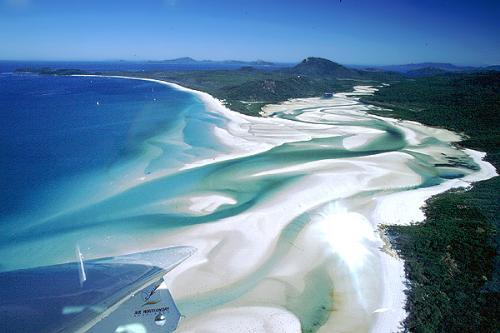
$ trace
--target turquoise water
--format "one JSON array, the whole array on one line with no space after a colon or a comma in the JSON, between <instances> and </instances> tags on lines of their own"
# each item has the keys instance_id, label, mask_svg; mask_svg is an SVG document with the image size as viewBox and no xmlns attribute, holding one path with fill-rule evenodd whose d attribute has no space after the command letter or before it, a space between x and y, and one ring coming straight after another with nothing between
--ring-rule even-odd
<instances>
[{"instance_id":1,"label":"turquoise water","mask_svg":"<svg viewBox=\"0 0 500 333\"><path fill-rule=\"evenodd\" d=\"M3 198L2 213L14 213L22 209L30 209L23 203L36 192L37 197L43 192L50 191L50 187L59 180L94 171L103 172L113 164L129 158L140 152L142 142L160 132L168 131L186 109L195 106L201 111L202 107L191 95L149 82L141 81L97 78L67 77L46 77L26 75L0 75L0 109L2 113L2 120L0 125L2 165L3 174L1 188Z\"/></svg>"},{"instance_id":2,"label":"turquoise water","mask_svg":"<svg viewBox=\"0 0 500 333\"><path fill-rule=\"evenodd\" d=\"M424 129L367 115L353 98L340 96L330 102L312 100L269 118L256 120L208 107L199 95L177 90L155 82L115 78L0 75L0 108L2 112L2 178L1 191L4 204L0 220L0 271L74 261L74 248L78 244L87 259L173 245L201 245L196 265L171 282L181 312L188 317L233 304L280 306L295 314L306 331L314 331L327 324L336 306L334 295L338 276L351 276L355 292L348 297L360 297L360 309L355 309L360 325L369 326L377 300L362 300L378 290L380 281L379 242L373 238L373 210L379 198L412 190L430 188L475 172L479 169L470 157ZM223 280L234 263L253 268L241 277L237 275L221 286L214 282L199 291L191 291L192 286L203 285L205 277ZM300 255L292 260L305 282L300 286L282 271L298 248ZM259 233L271 225L281 226L274 237L266 239ZM261 249L268 249L264 257L252 262L244 252L257 252ZM242 145L256 148L252 153L229 155ZM272 292L262 294L257 290L270 283L280 285ZM332 229L310 229L329 219L333 220ZM358 136L364 140L348 149L345 141ZM244 239L237 248L230 248L231 237ZM351 227L368 227L368 233L360 235ZM230 129L224 141L215 133ZM214 197L225 199L218 204L208 205ZM203 209L194 207L196 202L207 204ZM363 282L363 276L375 276L368 282ZM332 118L337 113L350 118ZM308 232L313 241L302 239Z\"/></svg>"},{"instance_id":3,"label":"turquoise water","mask_svg":"<svg viewBox=\"0 0 500 333\"><path fill-rule=\"evenodd\" d=\"M194 95L152 82L111 78L83 77L66 77L4 74L0 77L0 104L1 116L0 129L1 143L0 147L2 176L0 186L2 201L0 209L0 249L8 249L19 244L60 235L67 246L44 249L42 259L30 260L2 260L0 268L37 265L60 261L60 250L70 252L77 240L73 238L67 242L64 236L100 223L100 218L94 216L88 220L81 217L72 220L44 221L48 215L56 214L77 201L88 200L97 189L120 181L126 171L135 168L144 176L149 176L160 170L176 169L199 158L208 158L214 153L225 149L214 139L211 128L207 123L218 123L217 117L204 114L204 104ZM137 161L148 151L156 148L155 156L145 164L137 165ZM36 255L39 251L35 248L25 253L27 259L32 254ZM159 135L168 136L171 140L157 140ZM86 234L82 234L78 239L84 240Z\"/></svg>"}]
</instances>

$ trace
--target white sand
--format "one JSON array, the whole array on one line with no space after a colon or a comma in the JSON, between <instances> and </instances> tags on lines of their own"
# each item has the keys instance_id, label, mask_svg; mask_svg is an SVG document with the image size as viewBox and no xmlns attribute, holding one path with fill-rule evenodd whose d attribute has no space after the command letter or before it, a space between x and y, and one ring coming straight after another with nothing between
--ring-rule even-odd
<instances>
[{"instance_id":1,"label":"white sand","mask_svg":"<svg viewBox=\"0 0 500 333\"><path fill-rule=\"evenodd\" d=\"M226 230L230 235L224 236L225 253L219 248L216 256L208 256L204 265L192 264L190 269L171 277L170 282L180 297L209 291L241 278L260 265L271 253L279 233L289 220L319 203L348 197L360 188L364 189L385 187L394 188L417 185L421 178L405 166L404 161L412 157L396 152L367 157L313 162L280 169L267 170L250 176L257 177L301 170L315 174L285 191L293 196L271 198L264 206L256 207L251 214L245 214L208 226L196 227L195 234L208 233L215 236ZM404 308L404 268L400 259L378 250L383 245L374 232L381 223L405 223L422 220L421 206L426 199L451 187L464 186L464 182L482 179L497 175L489 164L481 162L481 172L471 174L462 180L453 180L434 187L390 194L375 199L372 214L346 213L341 220L348 216L352 222L359 221L359 230L341 229L331 235L339 234L331 240L332 251L351 267L347 272L343 269L330 271L335 288L335 309L321 331L330 332L358 331L385 332L395 331L406 315ZM216 105L215 99L202 95L209 105L219 108L232 122L225 133L219 131L218 136L228 144L233 144L237 154L255 153L285 142L300 141L315 137L330 137L337 135L350 135L342 142L347 149L355 149L377 136L377 130L358 127L296 123L275 118L270 122L266 119L259 119L243 116ZM445 130L430 128L411 122L404 122L377 117L398 125L404 132L409 143L416 143L427 137L434 137L447 142L453 142L459 139L458 135ZM313 261L302 262L295 257L275 270L279 277L300 288L304 283L304 274ZM276 286L268 289L267 280L233 304L245 304L245 298L251 305L253 300L276 299L276 303L285 302L286 294L272 296L277 290ZM268 106L263 113L270 114L300 107L323 108L329 103L319 99L299 99L277 106ZM340 115L328 114L325 121L354 121L366 108L343 100L336 103L343 108ZM355 266L362 256L377 257L379 270L365 265ZM324 116L310 113L299 116L301 120L316 121ZM312 225L319 229L315 234L328 234L322 226L328 218ZM210 313L193 319L187 326L201 324ZM298 240L295 245L299 248L313 247L311 240L301 245ZM441 157L437 151L425 151L437 160ZM227 258L223 267L216 264L216 258ZM187 289L201 279L204 283L194 288ZM356 95L371 91L367 89L357 89ZM479 154L465 151L477 161ZM261 320L269 317L265 310L260 316ZM324 254L316 257L318 263L325 259ZM372 313L371 320L367 321L365 312ZM374 245L366 247L365 238ZM231 324L232 316L223 317ZM177 241L186 240L185 233ZM229 303L222 309L232 309ZM299 331L288 327L287 332ZM225 325L223 320L216 325ZM322 193L311 197L311 193ZM224 274L217 273L222 269Z\"/></svg>"},{"instance_id":2,"label":"white sand","mask_svg":"<svg viewBox=\"0 0 500 333\"><path fill-rule=\"evenodd\" d=\"M187 169L233 158L257 154L288 142L302 142L317 138L340 138L340 147L356 151L384 133L378 129L342 123L377 119L391 124L403 132L407 143L413 146L407 151L421 153L437 163L445 160L442 151L451 156L470 155L481 167L479 172L464 171L466 177L447 181L438 186L401 191L419 185L423 178L410 167L415 158L408 153L399 151L382 153L367 156L320 160L277 167L261 167L253 172L239 174L235 177L258 179L300 172L305 176L287 185L243 213L225 218L213 223L190 226L168 234L159 234L150 238L147 246L151 247L178 244L194 246L199 249L193 257L165 277L175 297L186 310L186 317L179 328L181 332L300 332L299 313L293 313L289 307L300 307L300 294L305 292L309 273L318 268L324 269L334 287L332 297L334 306L319 332L395 332L406 315L404 309L404 269L401 260L381 250L384 244L377 231L380 224L399 224L423 220L421 207L427 198L453 187L468 186L471 182L496 176L496 172L491 165L481 160L484 154L470 150L459 151L445 144L461 139L455 133L414 123L374 116L365 113L371 107L358 104L356 96L372 93L376 89L369 87L356 87L355 92L335 94L334 99L294 99L281 104L265 106L263 115L290 114L298 108L309 108L297 119L322 124L306 123L277 118L254 118L231 111L210 95L158 80L144 79L193 93L207 105L207 111L222 114L227 121L225 128L215 127L214 133L224 145L231 147L231 154L221 154L183 166ZM203 215L214 211L222 205L233 205L236 199L219 193L192 193L175 203L156 203L156 210L176 206L178 210L187 214ZM249 278L277 253L279 236L289 224L304 213L318 209L327 205L301 229L297 229L297 236L283 255L259 279ZM444 145L422 148L417 144L430 137L438 138ZM137 175L125 185L132 188L141 179ZM213 302L204 310L191 310L208 302Z\"/></svg>"},{"instance_id":3,"label":"white sand","mask_svg":"<svg viewBox=\"0 0 500 333\"><path fill-rule=\"evenodd\" d=\"M231 308L224 308L210 312L195 319L190 321L181 321L180 325L177 331L180 333L202 332L207 333L230 333L241 332L264 333L277 333L300 332L300 323L293 314L283 309L271 307L235 307Z\"/></svg>"}]
</instances>

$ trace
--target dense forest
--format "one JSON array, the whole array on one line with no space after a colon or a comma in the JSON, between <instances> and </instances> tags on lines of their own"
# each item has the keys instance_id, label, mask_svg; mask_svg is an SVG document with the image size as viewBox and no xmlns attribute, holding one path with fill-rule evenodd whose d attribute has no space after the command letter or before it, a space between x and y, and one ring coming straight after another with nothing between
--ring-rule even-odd
<instances>
[{"instance_id":1,"label":"dense forest","mask_svg":"<svg viewBox=\"0 0 500 333\"><path fill-rule=\"evenodd\" d=\"M403 324L406 332L495 332L499 331L500 305L500 293L498 249L500 182L499 177L474 184L471 190L452 190L427 200L425 209L426 219L424 223L410 226L387 226L385 230L399 254L404 259L408 282L407 301L408 317ZM487 152L487 159L500 170L500 130L498 118L500 110L500 73L491 72L474 74L457 74L402 81L383 88L373 96L362 98L366 102L390 109L376 112L381 115L417 121L429 125L442 127L465 134L467 138L459 144L467 147Z\"/></svg>"},{"instance_id":2,"label":"dense forest","mask_svg":"<svg viewBox=\"0 0 500 333\"><path fill-rule=\"evenodd\" d=\"M346 67L326 59L309 57L293 67L268 71L260 70L249 66L243 67L238 70L220 70L172 72L160 72L142 73L140 75L178 83L187 87L204 91L224 101L229 108L238 112L258 117L263 105L281 102L291 98L322 96L326 92L350 91L356 84L373 85L383 82L395 82L404 76L391 72L358 70Z\"/></svg>"}]
</instances>

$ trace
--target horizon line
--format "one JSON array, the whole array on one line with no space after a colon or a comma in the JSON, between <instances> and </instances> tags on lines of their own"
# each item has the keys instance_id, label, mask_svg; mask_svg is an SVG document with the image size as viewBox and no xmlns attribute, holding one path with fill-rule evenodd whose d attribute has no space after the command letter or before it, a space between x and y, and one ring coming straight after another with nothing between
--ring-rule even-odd
<instances>
[{"instance_id":1,"label":"horizon line","mask_svg":"<svg viewBox=\"0 0 500 333\"><path fill-rule=\"evenodd\" d=\"M297 61L291 61L256 59L252 60L230 59L223 59L219 60L209 59L203 59L199 60L188 56L181 57L156 59L126 59L122 58L112 59L0 59L0 62L132 62L139 63L143 62L168 61L186 58L190 58L198 62L223 62L232 61L251 62L262 61L277 64L289 65L293 64L297 64L308 58L322 58L346 66L372 66L376 67L391 66L416 65L421 64L449 64L462 67L483 67L496 66L500 65L500 61L497 63L482 64L460 63L456 63L444 61L425 61L414 62L392 63L379 64L375 63L368 64L364 63L351 63L339 62L325 57L315 56L310 56Z\"/></svg>"}]
</instances>

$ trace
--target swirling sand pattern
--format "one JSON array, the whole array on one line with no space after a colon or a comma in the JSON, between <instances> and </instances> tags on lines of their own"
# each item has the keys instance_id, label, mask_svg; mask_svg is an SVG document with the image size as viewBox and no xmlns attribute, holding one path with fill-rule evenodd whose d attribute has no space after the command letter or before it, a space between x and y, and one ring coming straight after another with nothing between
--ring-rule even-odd
<instances>
[{"instance_id":1,"label":"swirling sand pattern","mask_svg":"<svg viewBox=\"0 0 500 333\"><path fill-rule=\"evenodd\" d=\"M89 194L89 199L45 215L25 228L10 233L10 239L0 249L0 254L13 256L37 248L41 255L18 261L11 268L71 260L64 254L78 242L89 258L173 245L190 245L198 248L196 255L166 277L184 318L178 331L193 332L203 328L203 332L300 332L387 332L397 329L399 321L404 318L403 266L399 259L385 249L377 227L383 223L408 223L422 219L420 208L426 198L441 191L495 175L494 169L481 159L482 153L457 149L452 143L460 140L459 136L446 130L426 127L419 124L374 116L367 113L372 106L360 104L357 96L374 92L372 87L357 87L353 93L337 93L330 99L313 98L293 100L264 108L264 118L254 118L234 113L207 94L190 90L205 104L206 113L184 112L172 130L144 143L144 149L134 162L111 170L108 177L116 180L99 193ZM196 137L196 130L186 128L194 125L211 129L212 136ZM213 149L213 156L196 158L196 149ZM173 141L177 142L176 151L167 149ZM48 248L59 255L47 256ZM176 89L189 90L171 84Z\"/></svg>"}]
</instances>

